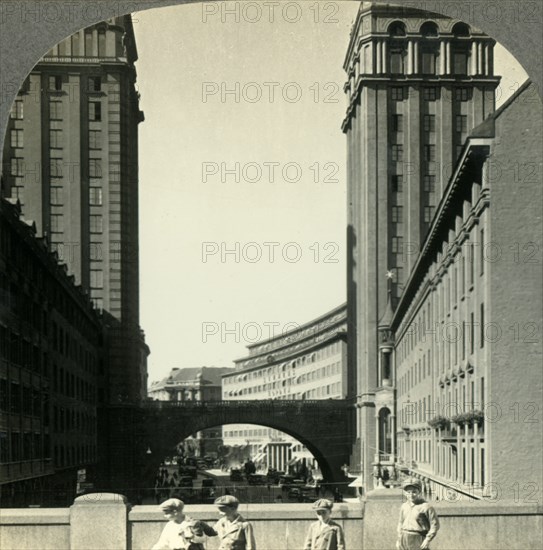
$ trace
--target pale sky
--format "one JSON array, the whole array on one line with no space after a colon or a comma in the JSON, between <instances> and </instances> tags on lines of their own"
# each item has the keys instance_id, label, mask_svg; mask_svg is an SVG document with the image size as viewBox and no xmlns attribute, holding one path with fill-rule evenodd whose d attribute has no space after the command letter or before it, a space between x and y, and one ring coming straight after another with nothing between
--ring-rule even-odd
<instances>
[{"instance_id":1,"label":"pale sky","mask_svg":"<svg viewBox=\"0 0 543 550\"><path fill-rule=\"evenodd\" d=\"M258 14L254 1L249 9L238 3L239 17L228 15L223 23L220 4L198 4L155 9L133 14L139 58L137 84L146 121L139 125L141 320L150 349L149 381L163 378L173 367L232 366L232 360L246 355L245 345L275 335L320 315L346 301L346 140L340 129L345 111L343 60L358 4L354 2L329 3L329 10L302 1L285 13L279 5L271 22L267 9ZM502 82L500 103L526 79L526 73L502 47L496 47L496 74L508 75Z\"/></svg>"}]
</instances>

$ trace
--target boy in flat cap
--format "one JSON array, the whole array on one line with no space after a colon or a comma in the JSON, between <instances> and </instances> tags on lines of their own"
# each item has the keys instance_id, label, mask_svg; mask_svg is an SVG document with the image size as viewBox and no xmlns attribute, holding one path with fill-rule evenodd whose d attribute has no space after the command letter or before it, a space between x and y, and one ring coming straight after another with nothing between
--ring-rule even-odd
<instances>
[{"instance_id":1,"label":"boy in flat cap","mask_svg":"<svg viewBox=\"0 0 543 550\"><path fill-rule=\"evenodd\" d=\"M218 508L221 517L217 523L212 527L220 539L220 543L219 550L256 550L256 546L252 526L238 512L239 502L237 498L231 495L225 495L216 499L214 503Z\"/></svg>"},{"instance_id":2,"label":"boy in flat cap","mask_svg":"<svg viewBox=\"0 0 543 550\"><path fill-rule=\"evenodd\" d=\"M203 522L194 520L183 513L184 502L175 498L171 498L163 502L160 507L168 521L157 543L154 545L152 550L205 550L205 535L211 536L215 535L214 530Z\"/></svg>"},{"instance_id":3,"label":"boy in flat cap","mask_svg":"<svg viewBox=\"0 0 543 550\"><path fill-rule=\"evenodd\" d=\"M398 539L396 545L397 550L429 550L429 546L431 541L436 535L440 527L438 518L433 507L428 504L421 496L422 486L421 482L415 478L408 478L401 484L407 501L401 506L398 527Z\"/></svg>"},{"instance_id":4,"label":"boy in flat cap","mask_svg":"<svg viewBox=\"0 0 543 550\"><path fill-rule=\"evenodd\" d=\"M313 508L317 514L318 520L310 525L304 545L304 550L345 550L345 543L343 531L340 525L331 519L331 512L333 504L330 500L324 499L319 499L313 504Z\"/></svg>"}]
</instances>

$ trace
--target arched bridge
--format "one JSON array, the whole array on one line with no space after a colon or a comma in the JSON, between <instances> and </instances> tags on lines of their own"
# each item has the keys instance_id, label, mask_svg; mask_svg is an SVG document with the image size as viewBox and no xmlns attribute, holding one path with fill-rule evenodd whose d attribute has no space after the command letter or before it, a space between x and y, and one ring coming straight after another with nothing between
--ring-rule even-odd
<instances>
[{"instance_id":1,"label":"arched bridge","mask_svg":"<svg viewBox=\"0 0 543 550\"><path fill-rule=\"evenodd\" d=\"M104 427L109 433L109 452L114 456L133 457L134 475L146 465L146 469L158 467L158 461L165 456L170 455L175 444L198 431L227 424L255 424L273 428L290 435L305 445L317 460L326 482L344 481L344 475L341 469L342 465L348 462L355 436L354 406L350 400L325 400L268 400L199 402L195 401L150 401L137 406L113 406L109 408L108 425ZM120 481L123 474L128 474L128 461L124 461L121 469L114 467L113 477Z\"/></svg>"},{"instance_id":2,"label":"arched bridge","mask_svg":"<svg viewBox=\"0 0 543 550\"><path fill-rule=\"evenodd\" d=\"M172 445L202 429L228 424L256 424L270 427L286 433L303 443L316 458L326 481L335 481L342 474L341 466L347 462L351 453L354 434L354 417L352 404L345 400L314 400L310 401L294 400L266 400L262 401L249 400L245 401L190 402L172 401L154 401L145 404L148 417L148 431L150 443L166 455L171 453Z\"/></svg>"}]
</instances>

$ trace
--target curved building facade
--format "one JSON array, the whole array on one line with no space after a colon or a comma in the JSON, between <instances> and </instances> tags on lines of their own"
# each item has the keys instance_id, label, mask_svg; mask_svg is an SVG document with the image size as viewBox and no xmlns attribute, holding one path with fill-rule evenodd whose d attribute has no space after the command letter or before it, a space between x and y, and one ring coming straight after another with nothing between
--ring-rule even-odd
<instances>
[{"instance_id":1,"label":"curved building facade","mask_svg":"<svg viewBox=\"0 0 543 550\"><path fill-rule=\"evenodd\" d=\"M347 305L343 304L318 318L283 334L248 346L249 356L234 361L236 370L222 377L223 400L308 399L344 399L351 394L347 369ZM312 468L316 466L310 454L298 441L273 429L251 425L237 425L223 429L224 444L231 446L250 445L251 456L258 465L284 470L297 462Z\"/></svg>"}]
</instances>

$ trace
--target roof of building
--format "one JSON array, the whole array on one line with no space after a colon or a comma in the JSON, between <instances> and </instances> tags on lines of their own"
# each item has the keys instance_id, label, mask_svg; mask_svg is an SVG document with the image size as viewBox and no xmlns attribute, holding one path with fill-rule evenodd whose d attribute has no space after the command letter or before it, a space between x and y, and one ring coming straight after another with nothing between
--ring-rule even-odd
<instances>
[{"instance_id":1,"label":"roof of building","mask_svg":"<svg viewBox=\"0 0 543 550\"><path fill-rule=\"evenodd\" d=\"M221 376L235 370L233 368L225 367L203 367L185 368L173 368L170 372L168 376L159 381L154 382L152 385L152 389L157 389L161 387L194 381L195 383L198 379L201 385L214 385L221 386Z\"/></svg>"},{"instance_id":2,"label":"roof of building","mask_svg":"<svg viewBox=\"0 0 543 550\"><path fill-rule=\"evenodd\" d=\"M531 84L531 80L527 79L518 89L515 93L510 96L499 108L491 114L482 122L471 131L468 138L491 138L495 136L495 121Z\"/></svg>"}]
</instances>

